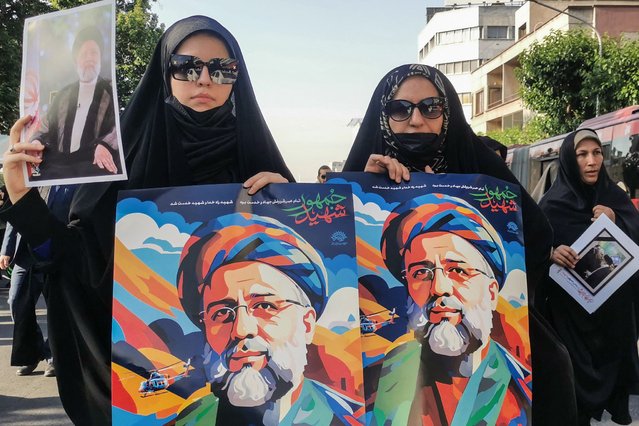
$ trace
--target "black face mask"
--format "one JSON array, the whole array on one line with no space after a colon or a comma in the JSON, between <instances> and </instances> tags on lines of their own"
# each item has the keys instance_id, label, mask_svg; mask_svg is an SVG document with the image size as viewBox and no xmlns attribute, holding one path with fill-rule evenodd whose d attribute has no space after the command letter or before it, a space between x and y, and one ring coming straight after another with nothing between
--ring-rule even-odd
<instances>
[{"instance_id":1,"label":"black face mask","mask_svg":"<svg viewBox=\"0 0 639 426\"><path fill-rule=\"evenodd\" d=\"M432 133L397 133L395 136L397 140L397 149L395 150L396 158L405 165L412 167L422 172L427 165L432 167L433 160L440 152L442 142L439 134Z\"/></svg>"},{"instance_id":2,"label":"black face mask","mask_svg":"<svg viewBox=\"0 0 639 426\"><path fill-rule=\"evenodd\" d=\"M174 109L184 116L190 118L194 124L202 126L211 125L210 121L220 117L231 113L233 106L229 98L223 105L201 112L196 111L189 107L180 103L174 96L170 96L164 101Z\"/></svg>"}]
</instances>

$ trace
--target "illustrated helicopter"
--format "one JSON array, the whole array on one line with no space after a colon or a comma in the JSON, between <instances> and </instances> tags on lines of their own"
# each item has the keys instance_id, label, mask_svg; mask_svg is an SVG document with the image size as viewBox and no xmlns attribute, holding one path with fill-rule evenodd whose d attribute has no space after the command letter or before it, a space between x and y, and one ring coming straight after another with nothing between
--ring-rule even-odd
<instances>
[{"instance_id":1,"label":"illustrated helicopter","mask_svg":"<svg viewBox=\"0 0 639 426\"><path fill-rule=\"evenodd\" d=\"M360 315L360 324L361 332L364 336L371 335L381 328L389 324L394 324L395 319L399 318L399 315L396 314L396 307L391 310L388 309L366 315ZM384 313L388 313L388 319L381 321L374 319L376 317L381 317L381 314L386 314Z\"/></svg>"},{"instance_id":2,"label":"illustrated helicopter","mask_svg":"<svg viewBox=\"0 0 639 426\"><path fill-rule=\"evenodd\" d=\"M166 391L169 386L178 381L188 376L191 365L191 358L189 358L186 363L183 364L184 371L178 375L172 376L160 372L164 371L176 365L180 364L180 361L160 369L149 371L150 375L148 379L141 382L138 391L141 397L144 397L157 394L163 391Z\"/></svg>"}]
</instances>

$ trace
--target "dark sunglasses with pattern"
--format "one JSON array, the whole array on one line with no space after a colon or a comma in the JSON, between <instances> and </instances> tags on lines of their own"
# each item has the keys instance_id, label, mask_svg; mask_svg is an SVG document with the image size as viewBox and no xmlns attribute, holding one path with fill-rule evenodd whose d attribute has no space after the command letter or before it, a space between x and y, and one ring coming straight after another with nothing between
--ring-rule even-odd
<instances>
[{"instance_id":1,"label":"dark sunglasses with pattern","mask_svg":"<svg viewBox=\"0 0 639 426\"><path fill-rule=\"evenodd\" d=\"M445 98L441 97L429 97L422 100L415 104L407 100L398 99L387 102L385 109L386 114L395 121L404 121L410 118L415 108L417 108L423 117L427 119L438 119L443 113Z\"/></svg>"},{"instance_id":2,"label":"dark sunglasses with pattern","mask_svg":"<svg viewBox=\"0 0 639 426\"><path fill-rule=\"evenodd\" d=\"M239 61L232 58L214 58L206 62L198 57L189 55L172 54L170 58L169 67L171 75L175 80L184 81L197 81L200 77L203 67L206 66L212 82L216 84L234 84L238 78L239 68Z\"/></svg>"}]
</instances>

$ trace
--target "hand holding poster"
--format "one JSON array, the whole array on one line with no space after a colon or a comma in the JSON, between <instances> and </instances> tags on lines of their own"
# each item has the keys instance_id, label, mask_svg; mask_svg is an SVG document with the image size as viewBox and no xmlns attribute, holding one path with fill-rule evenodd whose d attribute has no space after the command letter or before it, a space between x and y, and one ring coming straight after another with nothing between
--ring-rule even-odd
<instances>
[{"instance_id":1,"label":"hand holding poster","mask_svg":"<svg viewBox=\"0 0 639 426\"><path fill-rule=\"evenodd\" d=\"M24 29L24 46L20 103L21 115L32 115L31 124L21 137L23 142L39 143L45 146L40 165L28 164L24 173L27 186L34 186L118 180L126 179L126 174L119 125L118 108L115 82L115 3L111 1L102 1L79 7L26 19Z\"/></svg>"},{"instance_id":2,"label":"hand holding poster","mask_svg":"<svg viewBox=\"0 0 639 426\"><path fill-rule=\"evenodd\" d=\"M571 246L578 254L579 259L574 269L568 269L553 263L548 274L589 313L593 313L639 269L638 246L603 213Z\"/></svg>"},{"instance_id":3,"label":"hand holding poster","mask_svg":"<svg viewBox=\"0 0 639 426\"><path fill-rule=\"evenodd\" d=\"M401 184L390 183L386 176L367 173L342 173L330 183L352 183L356 223L361 326L367 413L366 423L373 425L410 425L530 424L532 389L530 346L528 335L528 306L520 195L511 184L481 175L454 175L412 174L410 182Z\"/></svg>"},{"instance_id":4,"label":"hand holding poster","mask_svg":"<svg viewBox=\"0 0 639 426\"><path fill-rule=\"evenodd\" d=\"M131 191L121 193L117 209L112 344L113 365L113 424L140 424L246 424L285 425L298 424L360 424L364 414L361 351L358 321L353 212L349 185L271 185L250 198L239 184Z\"/></svg>"}]
</instances>

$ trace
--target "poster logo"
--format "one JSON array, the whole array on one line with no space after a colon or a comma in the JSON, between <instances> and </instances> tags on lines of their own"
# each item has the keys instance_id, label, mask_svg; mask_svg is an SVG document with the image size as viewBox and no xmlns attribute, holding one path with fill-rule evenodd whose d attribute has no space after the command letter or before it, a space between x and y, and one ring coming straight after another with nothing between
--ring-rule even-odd
<instances>
[{"instance_id":1,"label":"poster logo","mask_svg":"<svg viewBox=\"0 0 639 426\"><path fill-rule=\"evenodd\" d=\"M347 235L342 231L335 231L331 236L332 245L346 245L347 243L346 244Z\"/></svg>"},{"instance_id":2,"label":"poster logo","mask_svg":"<svg viewBox=\"0 0 639 426\"><path fill-rule=\"evenodd\" d=\"M288 216L295 217L295 224L301 224L307 222L309 226L313 226L323 222L328 224L332 223L333 219L339 218L347 216L346 208L343 203L346 199L346 197L335 193L334 189L331 189L328 195L322 198L319 193L313 198L302 195L300 204L296 207L289 208L283 210L289 213Z\"/></svg>"},{"instance_id":3,"label":"poster logo","mask_svg":"<svg viewBox=\"0 0 639 426\"><path fill-rule=\"evenodd\" d=\"M500 212L505 213L518 211L518 207L515 200L518 195L511 191L507 185L502 191L497 185L494 189L489 189L488 185L485 185L483 192L469 194L478 202L479 200L481 209L490 209L491 212Z\"/></svg>"},{"instance_id":4,"label":"poster logo","mask_svg":"<svg viewBox=\"0 0 639 426\"><path fill-rule=\"evenodd\" d=\"M514 222L510 222L506 224L507 228L507 231L510 233L516 234L519 232L519 228L517 224Z\"/></svg>"}]
</instances>

